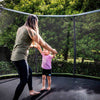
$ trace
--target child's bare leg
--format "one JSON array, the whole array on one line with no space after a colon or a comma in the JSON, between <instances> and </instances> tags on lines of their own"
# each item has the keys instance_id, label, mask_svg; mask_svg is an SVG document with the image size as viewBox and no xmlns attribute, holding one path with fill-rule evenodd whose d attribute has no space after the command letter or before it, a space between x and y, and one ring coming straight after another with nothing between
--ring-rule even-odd
<instances>
[{"instance_id":1,"label":"child's bare leg","mask_svg":"<svg viewBox=\"0 0 100 100\"><path fill-rule=\"evenodd\" d=\"M44 90L45 88L45 87L46 75L42 75L42 86L41 90Z\"/></svg>"},{"instance_id":2,"label":"child's bare leg","mask_svg":"<svg viewBox=\"0 0 100 100\"><path fill-rule=\"evenodd\" d=\"M50 90L51 88L51 76L47 76L48 83L48 87L47 90Z\"/></svg>"}]
</instances>

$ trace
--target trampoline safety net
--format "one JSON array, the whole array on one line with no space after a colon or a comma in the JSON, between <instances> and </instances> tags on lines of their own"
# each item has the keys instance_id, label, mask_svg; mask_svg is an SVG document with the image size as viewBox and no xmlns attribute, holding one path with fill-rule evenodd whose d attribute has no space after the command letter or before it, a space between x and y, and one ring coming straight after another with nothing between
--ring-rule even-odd
<instances>
[{"instance_id":1,"label":"trampoline safety net","mask_svg":"<svg viewBox=\"0 0 100 100\"><path fill-rule=\"evenodd\" d=\"M54 48L58 51L58 53L52 62L52 72L55 73L70 73L86 75L93 76L100 76L100 28L100 11L96 12L84 14L79 15L65 16L56 15L58 16L46 16L44 15L38 16L39 20L39 30L40 34L45 41ZM26 19L28 16L28 14L19 13L17 12L8 10L1 8L0 11L0 75L15 73L17 72L15 66L11 63L10 58L11 53L15 40L16 32L18 28L24 24ZM41 61L42 57L38 50L34 48L31 48L29 54L28 58L28 62L31 67L33 72L41 72Z\"/></svg>"}]
</instances>

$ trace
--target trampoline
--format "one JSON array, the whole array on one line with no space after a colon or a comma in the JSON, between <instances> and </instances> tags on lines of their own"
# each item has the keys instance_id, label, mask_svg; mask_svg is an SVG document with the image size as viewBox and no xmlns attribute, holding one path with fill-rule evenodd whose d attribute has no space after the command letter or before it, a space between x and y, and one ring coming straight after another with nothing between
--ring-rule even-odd
<instances>
[{"instance_id":1,"label":"trampoline","mask_svg":"<svg viewBox=\"0 0 100 100\"><path fill-rule=\"evenodd\" d=\"M51 85L52 89L49 91L42 91L39 95L33 96L29 96L29 93L27 85L26 84L25 88L20 97L19 100L100 100L100 80L83 78L74 77L64 76L52 76L52 87ZM19 78L8 78L10 79L6 79L0 80L0 100L12 100L16 87L19 82ZM42 86L42 83L41 76L33 76L33 89L37 91L41 91L40 90Z\"/></svg>"},{"instance_id":2,"label":"trampoline","mask_svg":"<svg viewBox=\"0 0 100 100\"><path fill-rule=\"evenodd\" d=\"M100 48L99 44L100 38L100 17L99 19L100 13L100 9L98 10L92 11L80 14L68 15L38 15L39 21L39 25L41 34L47 41L47 43L49 43L59 51L59 54L57 60L53 65L54 66L53 73L73 73L73 75L79 74L82 75L88 75L89 78L90 76L97 77L95 76L100 77ZM20 97L19 100L100 100L100 80L94 79L69 76L52 75L52 83L51 87L53 88L49 91L42 91L39 95L33 96L29 96L28 86L26 84L25 88ZM9 44L14 44L14 41L11 41L14 39L14 35L18 27L22 25L24 22L26 18L31 13L27 13L1 7L0 8L0 35L1 39L4 39L9 40L6 45L10 48ZM12 100L15 90L19 82L19 78L15 77L0 80L0 100ZM34 49L35 50L31 50L31 52L29 56L29 61L31 67L32 65L32 71L36 73L40 73L41 56L39 56L38 52ZM42 84L41 76L34 76L33 74L33 89L37 91L40 91ZM0 75L7 74L16 73L12 66L8 65L7 64L7 63L2 64L1 63L2 67L1 73ZM65 61L65 59L63 63L64 56L61 55L64 53L64 55L68 54L68 62ZM8 53L6 52L2 53L0 54L4 54L0 56L1 59L7 58L5 54ZM13 37L12 38L10 42L8 35ZM82 59L82 57L85 58L86 59ZM9 30L9 35L8 33ZM4 46L5 48L5 43ZM97 50L98 52L95 51ZM77 50L77 55L76 53ZM2 73L5 72L7 73Z\"/></svg>"}]
</instances>

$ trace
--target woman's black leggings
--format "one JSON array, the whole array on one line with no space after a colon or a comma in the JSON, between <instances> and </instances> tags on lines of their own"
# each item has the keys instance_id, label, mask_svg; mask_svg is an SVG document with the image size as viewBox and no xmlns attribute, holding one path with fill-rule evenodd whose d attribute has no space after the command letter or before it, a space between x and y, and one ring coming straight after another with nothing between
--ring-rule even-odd
<instances>
[{"instance_id":1,"label":"woman's black leggings","mask_svg":"<svg viewBox=\"0 0 100 100\"><path fill-rule=\"evenodd\" d=\"M19 61L15 61L13 62L16 67L17 68L20 79L20 82L17 87L15 93L13 100L18 100L18 99L22 92L27 82L28 84L29 91L30 90L34 89L32 87L32 71L27 62L28 61L22 60Z\"/></svg>"}]
</instances>

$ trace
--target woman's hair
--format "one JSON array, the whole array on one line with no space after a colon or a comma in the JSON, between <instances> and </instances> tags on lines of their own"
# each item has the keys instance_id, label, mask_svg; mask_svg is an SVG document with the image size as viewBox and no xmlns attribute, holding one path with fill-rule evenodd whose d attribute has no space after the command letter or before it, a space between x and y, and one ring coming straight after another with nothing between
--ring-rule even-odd
<instances>
[{"instance_id":1,"label":"woman's hair","mask_svg":"<svg viewBox=\"0 0 100 100\"><path fill-rule=\"evenodd\" d=\"M26 21L25 25L31 28L35 31L36 31L37 34L39 34L38 25L38 17L35 15L29 15Z\"/></svg>"}]
</instances>

